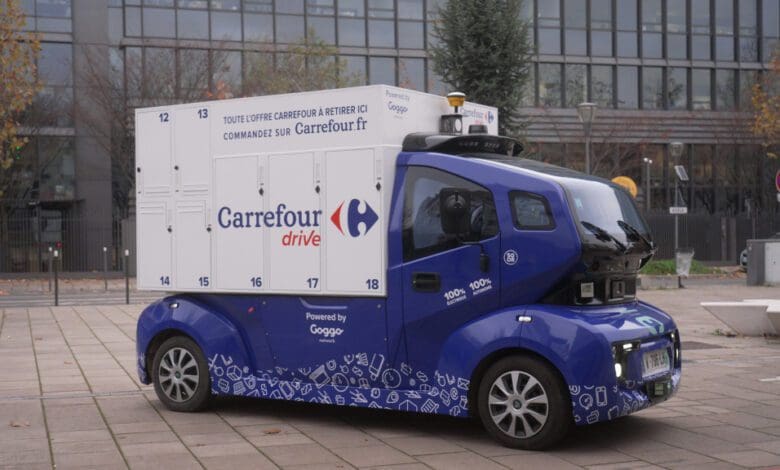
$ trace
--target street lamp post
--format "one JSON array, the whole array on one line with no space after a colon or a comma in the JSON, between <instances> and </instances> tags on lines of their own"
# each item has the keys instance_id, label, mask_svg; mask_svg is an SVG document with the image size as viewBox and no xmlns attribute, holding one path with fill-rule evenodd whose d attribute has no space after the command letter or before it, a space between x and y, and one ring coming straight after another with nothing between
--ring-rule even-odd
<instances>
[{"instance_id":1,"label":"street lamp post","mask_svg":"<svg viewBox=\"0 0 780 470\"><path fill-rule=\"evenodd\" d=\"M588 102L584 102L577 105L577 110L579 118L583 124L586 141L586 154L585 171L587 174L591 174L590 161L590 152L591 142L592 124L596 116L597 106L596 104Z\"/></svg>"},{"instance_id":2,"label":"street lamp post","mask_svg":"<svg viewBox=\"0 0 780 470\"><path fill-rule=\"evenodd\" d=\"M676 167L679 163L679 158L681 157L684 147L683 143L679 142L671 142L669 145L670 153L674 161ZM674 222L675 229L674 232L674 248L676 254L679 247L679 215L675 213ZM679 197L679 178L675 176L674 199L674 206L678 208L680 204Z\"/></svg>"},{"instance_id":3,"label":"street lamp post","mask_svg":"<svg viewBox=\"0 0 780 470\"><path fill-rule=\"evenodd\" d=\"M651 207L650 190L650 169L653 162L652 159L645 157L644 156L643 161L646 165L645 190L645 204L646 212L650 212L649 211Z\"/></svg>"}]
</instances>

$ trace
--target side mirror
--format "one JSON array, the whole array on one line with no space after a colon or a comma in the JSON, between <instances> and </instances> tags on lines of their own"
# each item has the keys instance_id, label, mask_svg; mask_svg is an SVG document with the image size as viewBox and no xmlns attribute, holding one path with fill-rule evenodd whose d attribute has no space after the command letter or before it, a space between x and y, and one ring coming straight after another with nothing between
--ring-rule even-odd
<instances>
[{"instance_id":1,"label":"side mirror","mask_svg":"<svg viewBox=\"0 0 780 470\"><path fill-rule=\"evenodd\" d=\"M469 233L470 229L470 202L471 197L470 192L457 188L443 188L440 192L440 214L442 231L446 234L451 235L461 235Z\"/></svg>"}]
</instances>

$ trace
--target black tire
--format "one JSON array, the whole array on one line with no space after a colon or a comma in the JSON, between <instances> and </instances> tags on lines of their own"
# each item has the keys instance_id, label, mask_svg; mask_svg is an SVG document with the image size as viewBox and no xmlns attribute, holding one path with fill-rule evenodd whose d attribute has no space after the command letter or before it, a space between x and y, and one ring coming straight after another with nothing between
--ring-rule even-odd
<instances>
[{"instance_id":1,"label":"black tire","mask_svg":"<svg viewBox=\"0 0 780 470\"><path fill-rule=\"evenodd\" d=\"M479 383L477 408L480 420L489 434L507 447L529 450L542 450L555 444L565 437L573 423L570 397L566 385L555 370L548 364L536 358L517 355L501 359L488 368ZM493 404L489 403L492 395ZM512 422L516 423L513 431Z\"/></svg>"},{"instance_id":2,"label":"black tire","mask_svg":"<svg viewBox=\"0 0 780 470\"><path fill-rule=\"evenodd\" d=\"M207 406L211 396L209 372L205 357L200 348L193 340L184 336L175 336L165 341L157 350L153 360L152 375L155 392L162 403L170 410L180 412L190 412L202 410Z\"/></svg>"}]
</instances>

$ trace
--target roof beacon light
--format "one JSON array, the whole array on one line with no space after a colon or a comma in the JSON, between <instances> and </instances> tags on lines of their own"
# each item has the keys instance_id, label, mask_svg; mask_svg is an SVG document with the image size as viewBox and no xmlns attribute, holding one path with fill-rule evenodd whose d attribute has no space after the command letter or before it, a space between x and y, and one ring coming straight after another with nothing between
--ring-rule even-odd
<instances>
[{"instance_id":1,"label":"roof beacon light","mask_svg":"<svg viewBox=\"0 0 780 470\"><path fill-rule=\"evenodd\" d=\"M448 104L454 108L454 113L442 115L440 119L440 133L451 135L461 135L463 130L462 117L460 113L460 108L465 104L465 94L461 92L452 92L447 95Z\"/></svg>"},{"instance_id":2,"label":"roof beacon light","mask_svg":"<svg viewBox=\"0 0 780 470\"><path fill-rule=\"evenodd\" d=\"M461 92L452 92L447 95L448 104L454 108L454 114L459 114L459 108L464 106L466 95Z\"/></svg>"}]
</instances>

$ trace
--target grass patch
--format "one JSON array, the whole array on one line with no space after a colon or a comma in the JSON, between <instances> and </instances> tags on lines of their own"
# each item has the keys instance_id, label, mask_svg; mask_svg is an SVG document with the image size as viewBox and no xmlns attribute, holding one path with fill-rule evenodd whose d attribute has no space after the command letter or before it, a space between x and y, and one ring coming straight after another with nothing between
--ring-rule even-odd
<instances>
[{"instance_id":1,"label":"grass patch","mask_svg":"<svg viewBox=\"0 0 780 470\"><path fill-rule=\"evenodd\" d=\"M640 270L640 274L653 275L676 275L675 262L673 259L662 259L660 260L652 260L648 263ZM691 267L690 274L713 274L718 272L718 270L704 265L700 262L693 259Z\"/></svg>"}]
</instances>

